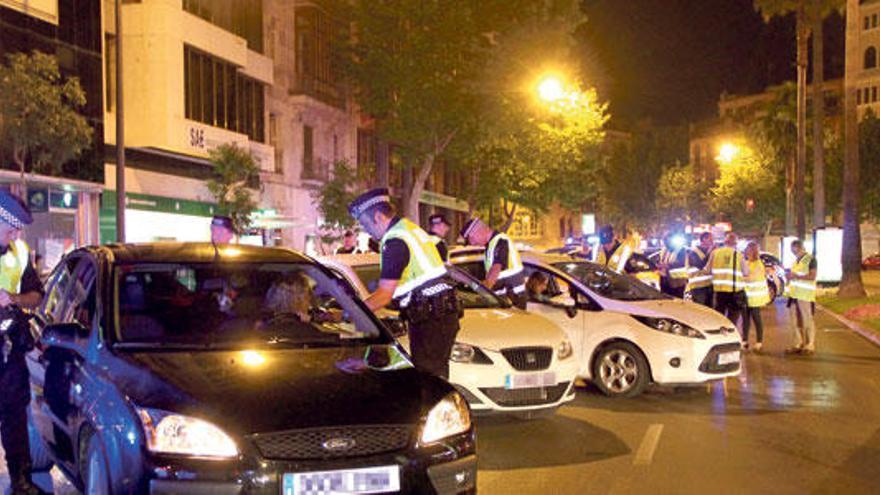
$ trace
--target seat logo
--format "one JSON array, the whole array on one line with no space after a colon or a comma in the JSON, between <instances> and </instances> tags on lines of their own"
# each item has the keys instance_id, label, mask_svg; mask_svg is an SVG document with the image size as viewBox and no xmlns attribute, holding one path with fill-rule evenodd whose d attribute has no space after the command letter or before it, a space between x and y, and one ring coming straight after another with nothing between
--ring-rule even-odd
<instances>
[{"instance_id":1,"label":"seat logo","mask_svg":"<svg viewBox=\"0 0 880 495\"><path fill-rule=\"evenodd\" d=\"M537 360L536 354L532 353L527 353L526 356L526 360L528 364L536 364Z\"/></svg>"},{"instance_id":2,"label":"seat logo","mask_svg":"<svg viewBox=\"0 0 880 495\"><path fill-rule=\"evenodd\" d=\"M353 438L343 437L335 437L326 440L321 444L324 449L331 452L342 452L350 450L356 446L356 442Z\"/></svg>"}]
</instances>

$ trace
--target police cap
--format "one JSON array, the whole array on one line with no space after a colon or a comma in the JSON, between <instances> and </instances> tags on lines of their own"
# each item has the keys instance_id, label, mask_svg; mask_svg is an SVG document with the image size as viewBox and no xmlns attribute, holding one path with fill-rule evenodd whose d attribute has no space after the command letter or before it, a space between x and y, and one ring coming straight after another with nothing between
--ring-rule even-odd
<instances>
[{"instance_id":1,"label":"police cap","mask_svg":"<svg viewBox=\"0 0 880 495\"><path fill-rule=\"evenodd\" d=\"M478 218L474 217L467 221L462 228L460 232L461 237L466 240L473 231L480 221Z\"/></svg>"},{"instance_id":2,"label":"police cap","mask_svg":"<svg viewBox=\"0 0 880 495\"><path fill-rule=\"evenodd\" d=\"M449 221L446 218L444 214L438 213L430 216L428 220L430 225L435 225L444 224L448 226L450 225Z\"/></svg>"},{"instance_id":3,"label":"police cap","mask_svg":"<svg viewBox=\"0 0 880 495\"><path fill-rule=\"evenodd\" d=\"M386 188L376 188L362 194L349 204L348 209L351 216L357 220L363 214L371 208L380 204L391 205L390 191Z\"/></svg>"},{"instance_id":4,"label":"police cap","mask_svg":"<svg viewBox=\"0 0 880 495\"><path fill-rule=\"evenodd\" d=\"M212 217L211 225L216 226L223 227L231 231L234 231L233 221L230 217L221 215L216 215Z\"/></svg>"},{"instance_id":5,"label":"police cap","mask_svg":"<svg viewBox=\"0 0 880 495\"><path fill-rule=\"evenodd\" d=\"M33 220L30 211L24 202L18 197L5 190L0 190L0 219L6 223L17 229L21 229L25 225L31 224Z\"/></svg>"}]
</instances>

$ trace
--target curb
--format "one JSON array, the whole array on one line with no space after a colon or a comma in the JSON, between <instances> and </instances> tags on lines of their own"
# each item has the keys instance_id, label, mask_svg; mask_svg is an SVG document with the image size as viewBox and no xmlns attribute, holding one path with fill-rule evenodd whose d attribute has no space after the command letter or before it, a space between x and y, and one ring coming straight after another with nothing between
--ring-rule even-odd
<instances>
[{"instance_id":1,"label":"curb","mask_svg":"<svg viewBox=\"0 0 880 495\"><path fill-rule=\"evenodd\" d=\"M863 327L859 324L816 303L816 307L824 313L831 316L837 320L852 331L856 333L876 346L880 348L880 335Z\"/></svg>"}]
</instances>

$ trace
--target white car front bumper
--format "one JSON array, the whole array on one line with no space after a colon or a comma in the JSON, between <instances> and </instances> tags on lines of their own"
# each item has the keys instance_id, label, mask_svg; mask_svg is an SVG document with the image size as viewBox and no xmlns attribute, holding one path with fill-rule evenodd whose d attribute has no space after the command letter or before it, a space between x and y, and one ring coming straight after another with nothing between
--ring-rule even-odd
<instances>
[{"instance_id":1,"label":"white car front bumper","mask_svg":"<svg viewBox=\"0 0 880 495\"><path fill-rule=\"evenodd\" d=\"M662 337L669 340L669 345L660 345L643 348L649 361L653 382L663 385L688 384L697 384L739 375L741 368L741 345L739 333L735 331L727 334L707 334L705 339L688 338L670 335ZM729 363L724 359L733 359Z\"/></svg>"}]
</instances>

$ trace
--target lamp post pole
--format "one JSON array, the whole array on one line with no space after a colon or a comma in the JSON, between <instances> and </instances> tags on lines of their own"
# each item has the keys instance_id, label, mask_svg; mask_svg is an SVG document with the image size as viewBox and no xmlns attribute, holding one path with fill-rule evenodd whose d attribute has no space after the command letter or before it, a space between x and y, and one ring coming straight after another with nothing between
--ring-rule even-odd
<instances>
[{"instance_id":1,"label":"lamp post pole","mask_svg":"<svg viewBox=\"0 0 880 495\"><path fill-rule=\"evenodd\" d=\"M122 53L123 49L122 22L121 18L122 14L121 0L115 0L116 59L116 167L116 238L119 243L125 243L125 199L126 195L125 178L125 160L123 83L123 60Z\"/></svg>"}]
</instances>

